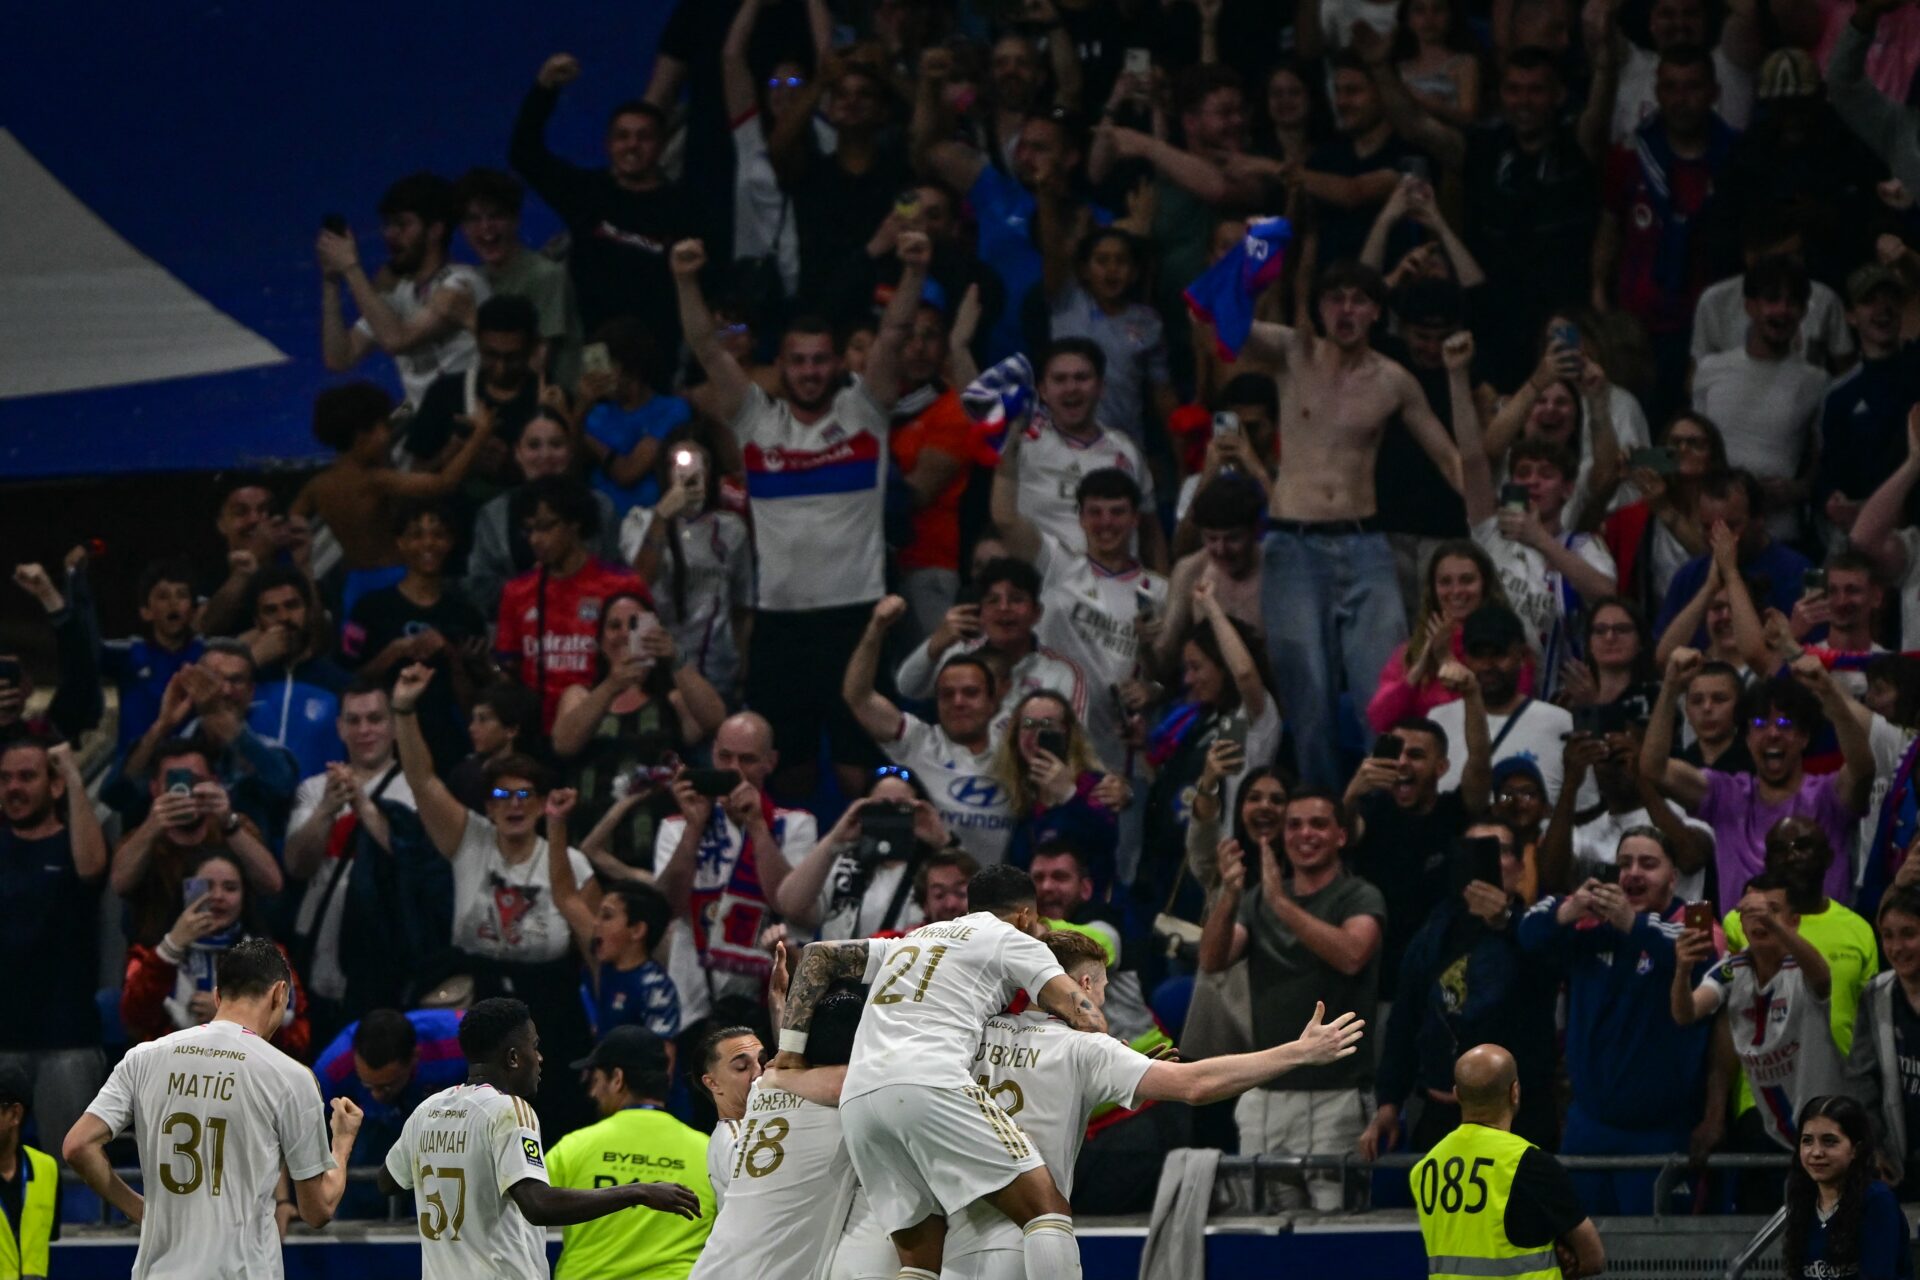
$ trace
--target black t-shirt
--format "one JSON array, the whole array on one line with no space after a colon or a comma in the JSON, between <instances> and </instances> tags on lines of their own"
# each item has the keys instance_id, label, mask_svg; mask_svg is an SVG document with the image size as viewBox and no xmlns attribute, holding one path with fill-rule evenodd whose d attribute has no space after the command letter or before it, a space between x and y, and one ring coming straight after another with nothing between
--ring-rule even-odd
<instances>
[{"instance_id":1,"label":"black t-shirt","mask_svg":"<svg viewBox=\"0 0 1920 1280\"><path fill-rule=\"evenodd\" d=\"M1525 1152L1518 1163L1506 1210L1505 1231L1510 1243L1519 1248L1542 1248L1550 1246L1587 1218L1568 1175L1551 1154L1535 1148Z\"/></svg>"},{"instance_id":2,"label":"black t-shirt","mask_svg":"<svg viewBox=\"0 0 1920 1280\"><path fill-rule=\"evenodd\" d=\"M1916 1013L1897 982L1891 994L1894 1046L1898 1065L1909 1152L1920 1142L1920 1015Z\"/></svg>"},{"instance_id":3,"label":"black t-shirt","mask_svg":"<svg viewBox=\"0 0 1920 1280\"><path fill-rule=\"evenodd\" d=\"M1381 990L1391 992L1396 988L1400 963L1407 946L1449 889L1449 861L1453 844L1468 824L1468 813L1458 790L1439 794L1433 809L1425 814L1400 809L1387 794L1375 792L1362 797L1357 808L1365 824L1364 837L1349 851L1348 868L1378 888L1388 905L1382 951Z\"/></svg>"},{"instance_id":4,"label":"black t-shirt","mask_svg":"<svg viewBox=\"0 0 1920 1280\"><path fill-rule=\"evenodd\" d=\"M454 420L466 415L466 373L443 374L430 385L407 427L406 448L412 456L427 461L437 458L456 433L465 436L469 431ZM476 397L493 411L495 419L494 439L511 450L525 426L538 410L538 380L530 374L517 394L503 401L489 394L483 380L476 380Z\"/></svg>"},{"instance_id":5,"label":"black t-shirt","mask_svg":"<svg viewBox=\"0 0 1920 1280\"><path fill-rule=\"evenodd\" d=\"M877 226L887 217L900 193L914 181L904 145L896 138L881 141L875 148L870 166L862 173L847 172L835 157L821 156L808 138L809 155L803 170L783 186L792 201L792 214L799 245L799 298L803 306L829 305L835 290L835 275L855 253L861 252Z\"/></svg>"},{"instance_id":6,"label":"black t-shirt","mask_svg":"<svg viewBox=\"0 0 1920 1280\"><path fill-rule=\"evenodd\" d=\"M1397 413L1384 430L1375 465L1376 505L1382 528L1389 532L1433 538L1464 538L1468 532L1463 500L1446 479ZM1406 356L1404 345L1394 338L1380 344L1380 349L1404 366L1420 385L1428 404L1452 436L1451 397L1446 370L1417 368Z\"/></svg>"},{"instance_id":7,"label":"black t-shirt","mask_svg":"<svg viewBox=\"0 0 1920 1280\"><path fill-rule=\"evenodd\" d=\"M0 986L0 1051L10 1052L97 1046L101 1039L94 993L99 984L98 926L100 881L84 882L75 869L70 835L64 828L50 836L24 840L0 822L0 970L7 978Z\"/></svg>"},{"instance_id":8,"label":"black t-shirt","mask_svg":"<svg viewBox=\"0 0 1920 1280\"><path fill-rule=\"evenodd\" d=\"M1736 735L1732 746L1710 766L1719 772L1730 773L1754 773L1756 765L1743 735ZM1673 753L1673 758L1702 769L1708 767L1700 744L1697 740L1688 746Z\"/></svg>"},{"instance_id":9,"label":"black t-shirt","mask_svg":"<svg viewBox=\"0 0 1920 1280\"><path fill-rule=\"evenodd\" d=\"M1463 178L1466 202L1465 239L1488 273L1482 319L1514 342L1531 345L1541 320L1551 308L1583 305L1589 294L1590 251L1599 205L1598 174L1579 145L1572 125L1563 122L1538 153L1521 151L1509 126L1500 122L1469 131Z\"/></svg>"},{"instance_id":10,"label":"black t-shirt","mask_svg":"<svg viewBox=\"0 0 1920 1280\"><path fill-rule=\"evenodd\" d=\"M1313 208L1314 223L1319 235L1318 260L1322 267L1342 260L1357 259L1384 199L1378 202L1356 208L1341 208L1325 201L1315 201ZM1424 153L1391 134L1378 149L1364 156L1357 154L1352 139L1339 136L1311 152L1306 168L1344 177L1357 177L1383 170L1396 171L1410 158L1426 158ZM1389 268L1425 237L1404 221L1389 237L1385 262Z\"/></svg>"},{"instance_id":11,"label":"black t-shirt","mask_svg":"<svg viewBox=\"0 0 1920 1280\"><path fill-rule=\"evenodd\" d=\"M393 641L431 629L439 631L454 647L473 637L486 637L486 622L476 607L460 592L448 587L434 604L422 607L406 597L397 585L371 591L357 599L350 620L341 635L342 658L355 667L378 656ZM419 710L422 731L431 749L438 768L445 769L458 760L471 748L452 686L449 656L442 652L430 662L437 675L423 693Z\"/></svg>"}]
</instances>

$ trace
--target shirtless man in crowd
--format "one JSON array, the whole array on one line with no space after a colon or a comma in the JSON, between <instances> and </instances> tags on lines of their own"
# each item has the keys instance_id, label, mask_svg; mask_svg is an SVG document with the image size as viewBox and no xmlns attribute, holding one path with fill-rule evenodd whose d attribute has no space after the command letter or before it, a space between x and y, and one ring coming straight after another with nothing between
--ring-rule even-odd
<instances>
[{"instance_id":1,"label":"shirtless man in crowd","mask_svg":"<svg viewBox=\"0 0 1920 1280\"><path fill-rule=\"evenodd\" d=\"M1243 355L1281 366L1280 461L1270 498L1270 523L1263 547L1262 598L1269 654L1280 700L1292 725L1303 782L1338 787L1341 778L1335 746L1340 670L1356 706L1365 707L1385 663L1406 632L1391 546L1378 525L1373 471L1385 427L1397 414L1457 490L1460 486L1460 458L1446 429L1432 412L1411 373L1370 347L1370 333L1384 308L1384 285L1377 271L1349 262L1330 265L1316 282L1312 307L1325 334L1256 321ZM1471 399L1454 405L1455 415L1473 412Z\"/></svg>"}]
</instances>

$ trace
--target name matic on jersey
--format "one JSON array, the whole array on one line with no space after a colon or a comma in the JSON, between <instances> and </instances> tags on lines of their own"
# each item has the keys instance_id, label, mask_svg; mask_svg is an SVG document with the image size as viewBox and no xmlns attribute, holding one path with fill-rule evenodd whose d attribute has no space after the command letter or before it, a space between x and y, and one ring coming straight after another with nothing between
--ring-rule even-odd
<instances>
[{"instance_id":1,"label":"name matic on jersey","mask_svg":"<svg viewBox=\"0 0 1920 1280\"><path fill-rule=\"evenodd\" d=\"M233 1099L236 1077L231 1074L169 1072L167 1094L185 1097L229 1101Z\"/></svg>"}]
</instances>

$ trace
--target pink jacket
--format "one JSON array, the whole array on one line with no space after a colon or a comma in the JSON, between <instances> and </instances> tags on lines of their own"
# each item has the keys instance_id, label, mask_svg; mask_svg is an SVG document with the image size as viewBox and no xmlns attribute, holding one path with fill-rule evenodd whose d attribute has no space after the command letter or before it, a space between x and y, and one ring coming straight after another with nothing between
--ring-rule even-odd
<instances>
[{"instance_id":1,"label":"pink jacket","mask_svg":"<svg viewBox=\"0 0 1920 1280\"><path fill-rule=\"evenodd\" d=\"M1375 692L1366 710L1368 724L1377 733L1386 733L1402 719L1413 716L1425 716L1438 706L1457 698L1434 679L1415 685L1408 682L1406 662L1407 642L1402 642L1395 649L1382 670ZM1534 688L1535 664L1530 659L1522 671L1520 685L1522 693L1530 695ZM1452 630L1449 643L1453 658L1463 661L1465 656L1459 628Z\"/></svg>"}]
</instances>

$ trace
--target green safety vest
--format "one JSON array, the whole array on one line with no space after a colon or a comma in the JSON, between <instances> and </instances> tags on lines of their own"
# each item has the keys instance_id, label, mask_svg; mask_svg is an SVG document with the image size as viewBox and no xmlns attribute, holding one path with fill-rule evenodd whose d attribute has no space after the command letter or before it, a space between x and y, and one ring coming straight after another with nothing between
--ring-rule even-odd
<instances>
[{"instance_id":1,"label":"green safety vest","mask_svg":"<svg viewBox=\"0 0 1920 1280\"><path fill-rule=\"evenodd\" d=\"M1410 1182L1427 1254L1429 1280L1499 1277L1503 1280L1562 1280L1554 1248L1516 1247L1506 1238L1505 1215L1519 1163L1532 1144L1506 1131L1465 1122L1439 1142L1411 1171Z\"/></svg>"},{"instance_id":2,"label":"green safety vest","mask_svg":"<svg viewBox=\"0 0 1920 1280\"><path fill-rule=\"evenodd\" d=\"M0 1229L0 1280L42 1280L48 1273L51 1237L55 1223L58 1171L53 1157L24 1144L20 1149L24 1187L17 1239L13 1231Z\"/></svg>"}]
</instances>

